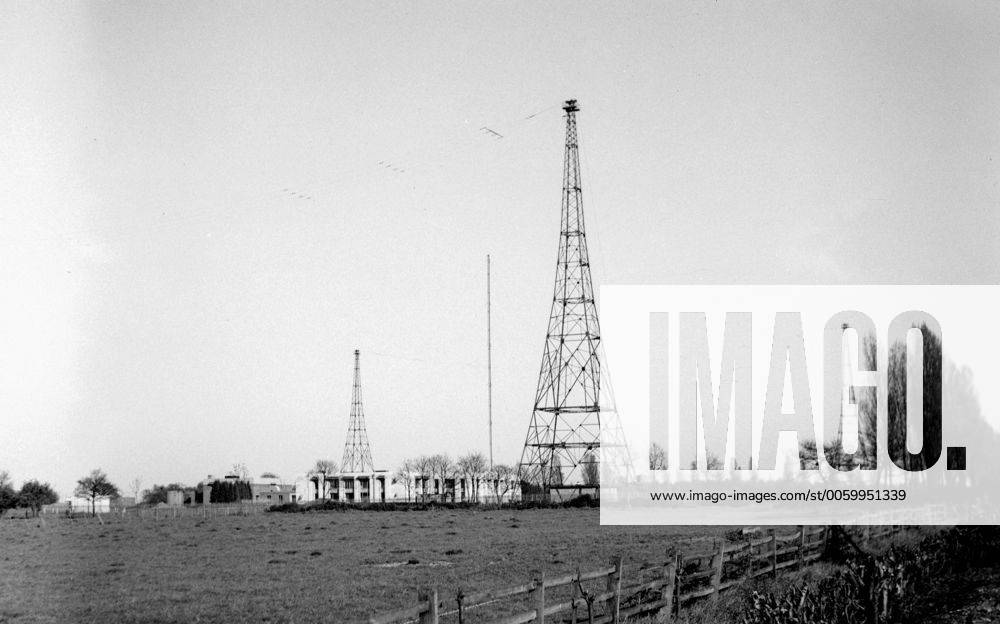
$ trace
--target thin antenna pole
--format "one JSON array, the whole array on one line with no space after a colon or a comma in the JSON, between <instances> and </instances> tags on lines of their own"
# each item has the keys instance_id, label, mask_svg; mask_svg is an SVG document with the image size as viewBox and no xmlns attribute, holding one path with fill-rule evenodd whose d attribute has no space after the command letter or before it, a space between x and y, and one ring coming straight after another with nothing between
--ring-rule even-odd
<instances>
[{"instance_id":1,"label":"thin antenna pole","mask_svg":"<svg viewBox=\"0 0 1000 624\"><path fill-rule=\"evenodd\" d=\"M491 472L493 468L493 432L492 409L492 355L491 326L491 268L490 255L487 254L487 345L488 391L488 412L489 434L489 465Z\"/></svg>"}]
</instances>

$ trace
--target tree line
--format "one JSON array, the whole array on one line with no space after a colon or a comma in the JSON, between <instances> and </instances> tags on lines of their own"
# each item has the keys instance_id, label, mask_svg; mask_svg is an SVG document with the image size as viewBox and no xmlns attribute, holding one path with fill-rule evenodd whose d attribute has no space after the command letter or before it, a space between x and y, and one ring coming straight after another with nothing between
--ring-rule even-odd
<instances>
[{"instance_id":1,"label":"tree line","mask_svg":"<svg viewBox=\"0 0 1000 624\"><path fill-rule=\"evenodd\" d=\"M470 501L478 502L483 488L499 500L511 490L511 481L516 475L516 470L508 464L494 464L491 468L488 459L480 452L470 452L454 460L447 454L422 455L404 460L391 476L391 483L405 486L407 500L419 498L424 501L435 494L432 490L435 479L439 480L443 485L446 480L465 478L470 485ZM327 475L338 473L338 465L335 461L327 459L318 459L308 473L310 477L319 477L319 498L327 499L326 480Z\"/></svg>"},{"instance_id":2,"label":"tree line","mask_svg":"<svg viewBox=\"0 0 1000 624\"><path fill-rule=\"evenodd\" d=\"M464 478L471 486L470 501L479 502L481 488L485 488L498 500L508 493L512 486L511 482L516 473L514 468L506 464L495 464L491 467L485 456L479 452L470 452L453 461L448 454L421 455L413 458L405 459L393 474L393 483L402 483L405 487L408 500L417 496L426 501L433 492L427 492L437 478L443 486L446 480ZM418 479L412 480L413 475Z\"/></svg>"},{"instance_id":3,"label":"tree line","mask_svg":"<svg viewBox=\"0 0 1000 624\"><path fill-rule=\"evenodd\" d=\"M253 499L251 484L246 480L223 480L217 479L206 484L202 484L192 487L179 483L172 483L164 485L156 484L143 492L142 504L150 506L168 503L168 492L175 490L185 492L190 491L194 492L193 504L205 504L204 496L205 486L210 487L210 491L208 503L234 503Z\"/></svg>"},{"instance_id":4,"label":"tree line","mask_svg":"<svg viewBox=\"0 0 1000 624\"><path fill-rule=\"evenodd\" d=\"M58 496L48 483L43 483L37 480L30 480L23 483L20 489L15 489L8 471L0 471L0 515L9 509L22 508L31 510L36 517L43 506L58 501Z\"/></svg>"},{"instance_id":5,"label":"tree line","mask_svg":"<svg viewBox=\"0 0 1000 624\"><path fill-rule=\"evenodd\" d=\"M29 509L36 518L44 506L58 502L59 496L49 483L43 483L38 480L29 480L23 483L20 489L15 489L8 471L0 471L0 513L16 508ZM90 502L91 512L95 511L97 499L105 497L115 499L119 497L118 488L108 480L107 476L101 469L96 469L86 476L78 480L74 495Z\"/></svg>"}]
</instances>

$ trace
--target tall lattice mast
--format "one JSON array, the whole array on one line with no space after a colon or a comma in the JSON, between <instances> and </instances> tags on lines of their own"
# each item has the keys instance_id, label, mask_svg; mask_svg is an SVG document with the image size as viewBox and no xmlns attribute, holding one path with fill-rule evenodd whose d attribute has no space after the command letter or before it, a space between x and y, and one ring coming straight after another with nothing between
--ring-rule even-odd
<instances>
[{"instance_id":1,"label":"tall lattice mast","mask_svg":"<svg viewBox=\"0 0 1000 624\"><path fill-rule=\"evenodd\" d=\"M360 377L360 350L355 350L354 378L348 435L345 446L341 468L342 472L373 472L374 468L365 424Z\"/></svg>"},{"instance_id":2,"label":"tall lattice mast","mask_svg":"<svg viewBox=\"0 0 1000 624\"><path fill-rule=\"evenodd\" d=\"M566 132L560 239L554 293L534 407L519 467L520 479L529 487L535 488L548 498L550 490L595 485L600 441L600 361L598 357L600 331L593 291L585 233L578 149L575 100L568 100L563 108L566 113Z\"/></svg>"}]
</instances>

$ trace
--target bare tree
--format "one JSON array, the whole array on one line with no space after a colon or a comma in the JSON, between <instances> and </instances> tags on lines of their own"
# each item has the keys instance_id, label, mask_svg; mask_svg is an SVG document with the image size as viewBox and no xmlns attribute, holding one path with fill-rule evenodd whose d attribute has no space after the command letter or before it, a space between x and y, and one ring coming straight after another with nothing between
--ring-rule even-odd
<instances>
[{"instance_id":1,"label":"bare tree","mask_svg":"<svg viewBox=\"0 0 1000 624\"><path fill-rule=\"evenodd\" d=\"M237 463L232 466L231 474L236 475L240 480L245 481L249 481L250 477L250 472L245 463Z\"/></svg>"},{"instance_id":2,"label":"bare tree","mask_svg":"<svg viewBox=\"0 0 1000 624\"><path fill-rule=\"evenodd\" d=\"M850 471L860 466L863 469L875 469L877 459L877 389L872 387L855 387L849 378L841 382L852 386L851 393L857 408L858 444L856 452L848 454L844 451L843 428L843 414L838 439L824 440L823 451L827 463L836 470ZM875 335L867 334L859 337L859 356L867 370L877 370L877 345ZM816 469L819 464L816 441L802 441L800 445L800 465L802 469Z\"/></svg>"},{"instance_id":3,"label":"bare tree","mask_svg":"<svg viewBox=\"0 0 1000 624\"><path fill-rule=\"evenodd\" d=\"M724 469L724 461L714 454L706 452L706 470L720 470ZM697 458L692 461L690 466L691 470L699 470Z\"/></svg>"},{"instance_id":4,"label":"bare tree","mask_svg":"<svg viewBox=\"0 0 1000 624\"><path fill-rule=\"evenodd\" d=\"M512 486L512 481L516 471L511 466L504 464L495 464L489 472L490 486L498 505L504 496L506 495Z\"/></svg>"},{"instance_id":5,"label":"bare tree","mask_svg":"<svg viewBox=\"0 0 1000 624\"><path fill-rule=\"evenodd\" d=\"M415 472L414 463L414 459L404 459L401 465L395 471L392 478L394 483L403 483L405 487L407 501L411 501L413 483L412 482L412 473Z\"/></svg>"},{"instance_id":6,"label":"bare tree","mask_svg":"<svg viewBox=\"0 0 1000 624\"><path fill-rule=\"evenodd\" d=\"M488 462L485 456L480 452L471 452L457 459L457 468L460 475L465 478L467 483L471 485L472 493L471 500L478 501L479 497L479 487L481 479L488 469Z\"/></svg>"},{"instance_id":7,"label":"bare tree","mask_svg":"<svg viewBox=\"0 0 1000 624\"><path fill-rule=\"evenodd\" d=\"M422 455L413 460L413 467L418 474L418 478L420 482L420 491L422 500L426 502L427 496L427 487L428 479L432 479L433 465L432 456Z\"/></svg>"},{"instance_id":8,"label":"bare tree","mask_svg":"<svg viewBox=\"0 0 1000 624\"><path fill-rule=\"evenodd\" d=\"M600 479L599 461L596 452L590 451L583 456L582 461L582 475L584 485L591 486L595 486L599 485Z\"/></svg>"},{"instance_id":9,"label":"bare tree","mask_svg":"<svg viewBox=\"0 0 1000 624\"><path fill-rule=\"evenodd\" d=\"M108 480L107 476L101 469L95 469L87 476L79 480L75 491L75 495L88 500L90 503L92 515L96 515L96 499L105 497L112 498L117 498L119 494L118 488Z\"/></svg>"},{"instance_id":10,"label":"bare tree","mask_svg":"<svg viewBox=\"0 0 1000 624\"><path fill-rule=\"evenodd\" d=\"M436 454L430 457L430 467L432 477L437 476L439 484L437 493L443 502L445 493L445 481L452 473L453 463L450 457L446 454Z\"/></svg>"},{"instance_id":11,"label":"bare tree","mask_svg":"<svg viewBox=\"0 0 1000 624\"><path fill-rule=\"evenodd\" d=\"M320 499L326 499L326 487L327 483L326 478L328 474L337 473L337 462L327 459L318 459L313 467L309 472L310 475L319 477L320 485Z\"/></svg>"},{"instance_id":12,"label":"bare tree","mask_svg":"<svg viewBox=\"0 0 1000 624\"><path fill-rule=\"evenodd\" d=\"M666 454L665 450L658 444L654 442L650 443L649 456L649 466L650 470L664 470L668 469Z\"/></svg>"},{"instance_id":13,"label":"bare tree","mask_svg":"<svg viewBox=\"0 0 1000 624\"><path fill-rule=\"evenodd\" d=\"M450 482L452 483L451 496L451 500L454 501L457 494L458 487L458 483L462 475L462 473L457 463L451 462L444 472L444 479L445 483ZM444 487L445 491L447 491L447 487Z\"/></svg>"},{"instance_id":14,"label":"bare tree","mask_svg":"<svg viewBox=\"0 0 1000 624\"><path fill-rule=\"evenodd\" d=\"M898 467L917 473L921 477L926 477L925 469L936 462L942 451L941 412L942 390L941 386L943 365L940 337L924 323L918 328L922 335L923 395L923 445L920 453L909 453L906 447L907 433L907 409L906 405L907 381L907 346L904 340L890 345L888 368L887 410L888 414L888 433L887 440L889 456ZM937 414L936 418L927 416Z\"/></svg>"},{"instance_id":15,"label":"bare tree","mask_svg":"<svg viewBox=\"0 0 1000 624\"><path fill-rule=\"evenodd\" d=\"M137 477L131 481L128 486L133 495L136 504L140 503L139 499L139 495L141 490L142 482L141 477Z\"/></svg>"},{"instance_id":16,"label":"bare tree","mask_svg":"<svg viewBox=\"0 0 1000 624\"><path fill-rule=\"evenodd\" d=\"M878 446L877 396L877 388L867 388L860 391L857 402L858 406L859 445L860 465L866 469L873 469L877 468ZM875 335L866 335L861 342L863 357L868 370L877 370L877 343Z\"/></svg>"}]
</instances>

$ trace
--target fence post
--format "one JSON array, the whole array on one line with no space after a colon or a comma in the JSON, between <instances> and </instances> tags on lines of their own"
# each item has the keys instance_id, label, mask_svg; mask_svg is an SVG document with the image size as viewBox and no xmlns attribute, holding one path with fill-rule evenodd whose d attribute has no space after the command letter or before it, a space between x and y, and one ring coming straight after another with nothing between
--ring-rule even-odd
<instances>
[{"instance_id":1,"label":"fence post","mask_svg":"<svg viewBox=\"0 0 1000 624\"><path fill-rule=\"evenodd\" d=\"M664 567L664 585L661 592L661 600L665 603L657 612L656 620L658 624L667 624L671 619L673 608L674 596L676 581L677 562L676 558L672 561L668 562Z\"/></svg>"},{"instance_id":2,"label":"fence post","mask_svg":"<svg viewBox=\"0 0 1000 624\"><path fill-rule=\"evenodd\" d=\"M545 576L543 571L540 576L535 589L537 593L536 599L537 601L535 621L540 624L544 624L545 618Z\"/></svg>"},{"instance_id":3,"label":"fence post","mask_svg":"<svg viewBox=\"0 0 1000 624\"><path fill-rule=\"evenodd\" d=\"M718 601L719 597L721 580L722 576L725 552L725 542L722 540L718 540L719 545L717 554L712 558L712 564L714 568L714 572L712 576L712 585L713 589L712 602Z\"/></svg>"},{"instance_id":4,"label":"fence post","mask_svg":"<svg viewBox=\"0 0 1000 624\"><path fill-rule=\"evenodd\" d=\"M678 551L675 555L675 579L674 588L675 592L674 603L674 613L680 616L682 579L683 569L683 558L682 553Z\"/></svg>"},{"instance_id":5,"label":"fence post","mask_svg":"<svg viewBox=\"0 0 1000 624\"><path fill-rule=\"evenodd\" d=\"M769 533L771 548L771 574L773 578L777 578L777 537L775 529L769 529Z\"/></svg>"},{"instance_id":6,"label":"fence post","mask_svg":"<svg viewBox=\"0 0 1000 624\"><path fill-rule=\"evenodd\" d=\"M619 557L613 561L614 565L614 570L607 578L607 582L606 587L608 591L613 592L613 596L607 600L605 610L607 614L611 616L609 621L615 624L619 623L620 594L621 590L622 565L623 557Z\"/></svg>"},{"instance_id":7,"label":"fence post","mask_svg":"<svg viewBox=\"0 0 1000 624\"><path fill-rule=\"evenodd\" d=\"M748 579L752 578L754 573L755 561L754 546L753 533L748 533L747 538L747 547L748 545L746 567L744 573L744 577Z\"/></svg>"},{"instance_id":8,"label":"fence post","mask_svg":"<svg viewBox=\"0 0 1000 624\"><path fill-rule=\"evenodd\" d=\"M436 587L428 591L424 591L418 596L418 600L428 602L428 608L419 615L418 624L439 624L438 607L438 596Z\"/></svg>"},{"instance_id":9,"label":"fence post","mask_svg":"<svg viewBox=\"0 0 1000 624\"><path fill-rule=\"evenodd\" d=\"M799 525L799 532L798 555L798 562L797 569L801 570L804 566L805 558L806 536L806 531L807 527L804 525Z\"/></svg>"}]
</instances>

